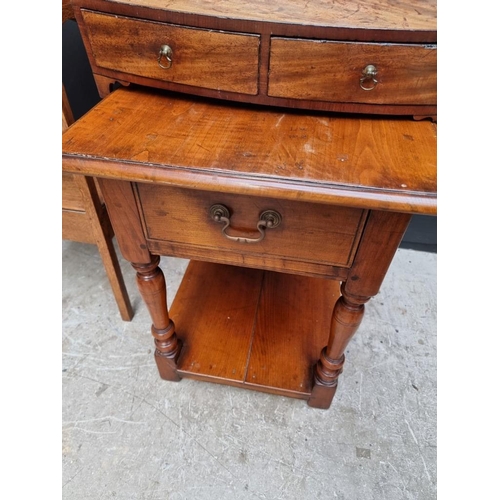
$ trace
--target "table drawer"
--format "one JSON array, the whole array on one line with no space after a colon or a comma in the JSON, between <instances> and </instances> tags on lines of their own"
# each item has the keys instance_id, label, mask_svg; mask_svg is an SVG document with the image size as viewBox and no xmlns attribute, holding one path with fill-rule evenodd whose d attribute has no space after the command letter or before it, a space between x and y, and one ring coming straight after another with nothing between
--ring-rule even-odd
<instances>
[{"instance_id":1,"label":"table drawer","mask_svg":"<svg viewBox=\"0 0 500 500\"><path fill-rule=\"evenodd\" d=\"M269 83L268 96L352 103L423 105L435 105L437 101L437 54L436 45L419 45L320 41L280 38L272 38L271 45Z\"/></svg>"},{"instance_id":2,"label":"table drawer","mask_svg":"<svg viewBox=\"0 0 500 500\"><path fill-rule=\"evenodd\" d=\"M344 267L350 266L362 229L366 214L362 209L339 207L277 199L211 192L145 184L138 184L138 196L147 238L151 240L160 240L175 244L191 245L206 249L207 255L214 256L217 251L264 258L278 258ZM282 218L278 226L259 230L257 226L262 213L269 210L277 212ZM224 229L225 223L214 220L210 209L215 205L222 205L228 208L230 224ZM234 241L237 237L247 241Z\"/></svg>"},{"instance_id":3,"label":"table drawer","mask_svg":"<svg viewBox=\"0 0 500 500\"><path fill-rule=\"evenodd\" d=\"M258 66L258 58L260 39L257 35L241 34L185 27L81 10L93 58L96 66L129 74L169 82L224 91L236 92L253 95L257 94ZM160 56L161 46L168 46L171 53Z\"/></svg>"}]
</instances>

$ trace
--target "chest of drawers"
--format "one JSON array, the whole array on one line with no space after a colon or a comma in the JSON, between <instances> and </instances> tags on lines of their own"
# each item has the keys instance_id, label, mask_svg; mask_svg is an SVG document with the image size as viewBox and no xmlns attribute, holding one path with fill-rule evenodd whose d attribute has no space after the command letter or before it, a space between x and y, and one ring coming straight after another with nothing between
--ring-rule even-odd
<instances>
[{"instance_id":1,"label":"chest of drawers","mask_svg":"<svg viewBox=\"0 0 500 500\"><path fill-rule=\"evenodd\" d=\"M201 1L174 0L167 3L156 0L74 0L75 12L101 96L109 94L110 85L116 81L126 84L132 83L198 95L258 104L319 110L422 117L435 117L437 113L437 41L435 0L392 1L386 0L365 0L358 2L332 2L323 0L225 1L205 0Z\"/></svg>"}]
</instances>

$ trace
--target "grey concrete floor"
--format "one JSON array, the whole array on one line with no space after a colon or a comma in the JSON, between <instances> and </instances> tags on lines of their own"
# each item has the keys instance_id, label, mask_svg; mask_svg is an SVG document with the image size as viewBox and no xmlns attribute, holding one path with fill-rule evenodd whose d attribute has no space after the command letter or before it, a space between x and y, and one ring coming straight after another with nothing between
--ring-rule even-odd
<instances>
[{"instance_id":1,"label":"grey concrete floor","mask_svg":"<svg viewBox=\"0 0 500 500\"><path fill-rule=\"evenodd\" d=\"M348 347L344 372L330 410L310 409L304 401L185 379L176 384L160 380L154 360L149 316L136 289L132 268L122 260L122 267L136 314L131 323L121 322L97 249L92 246L63 241L63 317L62 432L63 494L64 500L98 499L128 500L237 499L323 499L369 500L436 499L436 254L399 249L380 292L367 306L364 321ZM173 299L187 262L163 257L161 266L167 276L169 305Z\"/></svg>"}]
</instances>

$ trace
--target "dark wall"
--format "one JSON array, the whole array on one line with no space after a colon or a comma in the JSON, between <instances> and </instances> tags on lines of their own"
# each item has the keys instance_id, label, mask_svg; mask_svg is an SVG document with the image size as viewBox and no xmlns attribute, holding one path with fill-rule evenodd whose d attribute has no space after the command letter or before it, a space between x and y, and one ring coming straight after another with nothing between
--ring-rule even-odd
<instances>
[{"instance_id":1,"label":"dark wall","mask_svg":"<svg viewBox=\"0 0 500 500\"><path fill-rule=\"evenodd\" d=\"M77 119L85 113L100 100L85 50L76 21L66 21L62 26L62 76L67 94L75 119Z\"/></svg>"},{"instance_id":2,"label":"dark wall","mask_svg":"<svg viewBox=\"0 0 500 500\"><path fill-rule=\"evenodd\" d=\"M63 49L62 58L62 78L76 120L85 113L100 100L93 78L83 43L76 22L68 21L63 24L62 34L63 38L62 45ZM401 247L430 252L437 252L437 218L432 216L414 216L402 242Z\"/></svg>"}]
</instances>

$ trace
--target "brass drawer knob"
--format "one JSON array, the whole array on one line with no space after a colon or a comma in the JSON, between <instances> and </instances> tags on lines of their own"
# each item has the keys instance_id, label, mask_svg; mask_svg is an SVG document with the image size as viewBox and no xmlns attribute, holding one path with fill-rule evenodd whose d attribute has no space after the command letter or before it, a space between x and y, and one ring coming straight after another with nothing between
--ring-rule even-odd
<instances>
[{"instance_id":1,"label":"brass drawer knob","mask_svg":"<svg viewBox=\"0 0 500 500\"><path fill-rule=\"evenodd\" d=\"M229 210L226 206L219 204L211 205L210 212L210 216L213 220L224 224L221 231L226 238L232 241L246 243L256 243L262 241L265 236L265 228L269 229L274 228L280 225L282 218L280 214L273 210L267 210L261 213L257 225L257 229L260 233L260 237L252 238L240 237L232 236L226 233L226 229L230 226L230 214Z\"/></svg>"},{"instance_id":2,"label":"brass drawer knob","mask_svg":"<svg viewBox=\"0 0 500 500\"><path fill-rule=\"evenodd\" d=\"M370 64L366 66L362 72L362 76L360 79L360 87L366 91L371 91L378 85L378 80L374 78L377 74L377 69L374 65ZM368 86L364 83L367 82Z\"/></svg>"},{"instance_id":3,"label":"brass drawer knob","mask_svg":"<svg viewBox=\"0 0 500 500\"><path fill-rule=\"evenodd\" d=\"M166 45L162 45L160 48L158 58L158 65L163 69L168 69L172 66L172 62L173 52L170 46ZM162 62L162 58L163 58L167 61L167 65L163 65Z\"/></svg>"}]
</instances>

